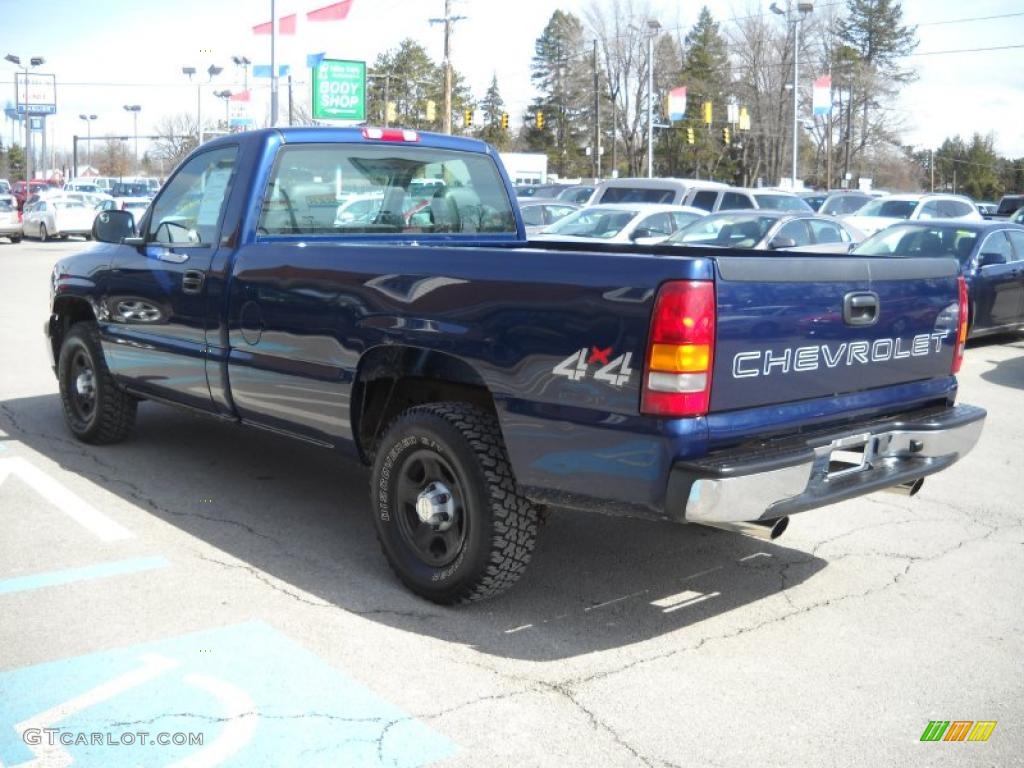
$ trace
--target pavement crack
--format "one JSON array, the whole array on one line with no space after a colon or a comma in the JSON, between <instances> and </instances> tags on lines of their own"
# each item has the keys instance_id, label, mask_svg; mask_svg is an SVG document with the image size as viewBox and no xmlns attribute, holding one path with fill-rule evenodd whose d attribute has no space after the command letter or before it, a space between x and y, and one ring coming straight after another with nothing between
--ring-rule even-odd
<instances>
[{"instance_id":1,"label":"pavement crack","mask_svg":"<svg viewBox=\"0 0 1024 768\"><path fill-rule=\"evenodd\" d=\"M311 600L300 594L285 588L262 571L250 565L242 563L232 563L210 557L201 553L195 553L195 556L202 560L225 568L245 571L275 591L285 595L300 603L320 608L335 608L333 604L328 602Z\"/></svg>"}]
</instances>

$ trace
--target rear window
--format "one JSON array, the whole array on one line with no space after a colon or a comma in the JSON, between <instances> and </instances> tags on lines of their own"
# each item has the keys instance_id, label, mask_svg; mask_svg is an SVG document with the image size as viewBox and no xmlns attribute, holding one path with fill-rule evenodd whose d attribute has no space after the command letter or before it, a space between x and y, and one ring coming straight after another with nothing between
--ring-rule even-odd
<instances>
[{"instance_id":1,"label":"rear window","mask_svg":"<svg viewBox=\"0 0 1024 768\"><path fill-rule=\"evenodd\" d=\"M913 214L918 202L911 200L886 200L882 199L871 202L862 207L857 213L859 216L882 217L907 219Z\"/></svg>"},{"instance_id":2,"label":"rear window","mask_svg":"<svg viewBox=\"0 0 1024 768\"><path fill-rule=\"evenodd\" d=\"M620 187L609 187L604 192L599 202L604 203L666 203L670 204L674 202L674 192L669 189L651 189Z\"/></svg>"},{"instance_id":3,"label":"rear window","mask_svg":"<svg viewBox=\"0 0 1024 768\"><path fill-rule=\"evenodd\" d=\"M872 199L866 196L847 195L843 195L826 199L819 212L825 214L850 214L856 212Z\"/></svg>"},{"instance_id":4,"label":"rear window","mask_svg":"<svg viewBox=\"0 0 1024 768\"><path fill-rule=\"evenodd\" d=\"M1024 205L1024 196L1017 195L1005 196L1001 199L998 207L997 214L1004 215L1008 215L1012 214Z\"/></svg>"},{"instance_id":5,"label":"rear window","mask_svg":"<svg viewBox=\"0 0 1024 768\"><path fill-rule=\"evenodd\" d=\"M285 146L279 152L263 201L257 232L264 235L450 233L516 233L515 217L505 187L492 160L488 156L406 145L314 144Z\"/></svg>"},{"instance_id":6,"label":"rear window","mask_svg":"<svg viewBox=\"0 0 1024 768\"><path fill-rule=\"evenodd\" d=\"M760 209L808 212L812 208L803 200L794 196L774 194L755 193L755 198Z\"/></svg>"}]
</instances>

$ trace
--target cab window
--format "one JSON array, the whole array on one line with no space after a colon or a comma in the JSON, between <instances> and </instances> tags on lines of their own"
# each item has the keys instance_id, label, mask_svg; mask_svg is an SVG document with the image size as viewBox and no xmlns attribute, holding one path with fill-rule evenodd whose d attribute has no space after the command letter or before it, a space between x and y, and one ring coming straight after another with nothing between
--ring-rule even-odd
<instances>
[{"instance_id":1,"label":"cab window","mask_svg":"<svg viewBox=\"0 0 1024 768\"><path fill-rule=\"evenodd\" d=\"M153 209L148 231L148 240L168 244L199 246L207 246L216 242L220 221L228 195L236 163L237 147L231 146L211 150L194 157L171 179L152 205Z\"/></svg>"},{"instance_id":2,"label":"cab window","mask_svg":"<svg viewBox=\"0 0 1024 768\"><path fill-rule=\"evenodd\" d=\"M267 187L264 193L257 231L260 236L275 235L359 234L363 235L457 233L516 233L516 222L508 194L492 159L488 156L402 144L374 144L340 143L283 146L279 152Z\"/></svg>"}]
</instances>

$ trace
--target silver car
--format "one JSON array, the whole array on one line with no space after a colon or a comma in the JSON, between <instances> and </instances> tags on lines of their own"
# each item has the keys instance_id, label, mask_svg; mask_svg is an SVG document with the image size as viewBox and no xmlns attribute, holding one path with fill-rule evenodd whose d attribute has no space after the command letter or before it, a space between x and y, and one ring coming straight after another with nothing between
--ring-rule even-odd
<instances>
[{"instance_id":1,"label":"silver car","mask_svg":"<svg viewBox=\"0 0 1024 768\"><path fill-rule=\"evenodd\" d=\"M22 237L22 230L17 208L17 202L13 195L5 194L0 194L0 237L8 237L12 243L17 243L21 241Z\"/></svg>"},{"instance_id":2,"label":"silver car","mask_svg":"<svg viewBox=\"0 0 1024 768\"><path fill-rule=\"evenodd\" d=\"M809 213L804 214L779 211L736 211L713 214L693 222L668 239L667 244L761 250L781 250L816 253L847 253L852 246L866 238L862 232L833 217Z\"/></svg>"}]
</instances>

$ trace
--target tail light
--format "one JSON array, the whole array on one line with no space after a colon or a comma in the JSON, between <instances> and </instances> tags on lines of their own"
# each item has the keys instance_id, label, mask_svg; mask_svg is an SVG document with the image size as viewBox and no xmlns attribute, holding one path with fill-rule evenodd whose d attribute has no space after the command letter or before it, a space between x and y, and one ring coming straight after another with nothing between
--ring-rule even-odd
<instances>
[{"instance_id":1,"label":"tail light","mask_svg":"<svg viewBox=\"0 0 1024 768\"><path fill-rule=\"evenodd\" d=\"M641 413L669 417L684 417L706 415L709 406L715 335L716 309L714 286L711 281L673 281L663 285L658 292L652 318L641 400Z\"/></svg>"},{"instance_id":2,"label":"tail light","mask_svg":"<svg viewBox=\"0 0 1024 768\"><path fill-rule=\"evenodd\" d=\"M958 300L959 306L958 329L951 371L954 375L959 372L963 360L968 331L968 313L969 309L967 285L964 276L958 276Z\"/></svg>"}]
</instances>

